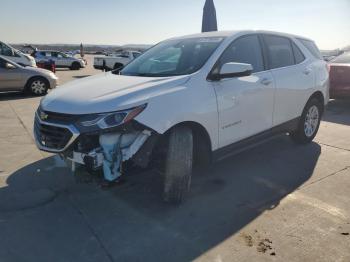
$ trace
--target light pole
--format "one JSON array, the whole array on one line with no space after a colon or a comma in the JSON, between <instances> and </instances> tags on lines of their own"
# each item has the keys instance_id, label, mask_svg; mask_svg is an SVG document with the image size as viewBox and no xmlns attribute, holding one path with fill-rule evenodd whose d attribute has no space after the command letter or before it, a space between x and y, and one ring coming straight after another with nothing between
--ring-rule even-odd
<instances>
[{"instance_id":1,"label":"light pole","mask_svg":"<svg viewBox=\"0 0 350 262\"><path fill-rule=\"evenodd\" d=\"M216 11L215 6L213 0L206 0L203 11L202 30L202 32L206 32L217 31L218 29L217 24Z\"/></svg>"}]
</instances>

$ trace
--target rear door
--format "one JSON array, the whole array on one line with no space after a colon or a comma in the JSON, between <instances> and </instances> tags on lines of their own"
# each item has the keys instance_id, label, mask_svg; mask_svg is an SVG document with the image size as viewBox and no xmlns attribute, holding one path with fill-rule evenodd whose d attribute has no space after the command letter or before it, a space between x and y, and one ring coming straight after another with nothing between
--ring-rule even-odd
<instances>
[{"instance_id":1,"label":"rear door","mask_svg":"<svg viewBox=\"0 0 350 262\"><path fill-rule=\"evenodd\" d=\"M223 79L219 81L211 82L214 87L217 97L219 116L219 139L220 147L225 146L254 135L271 128L272 124L274 85L273 78L270 72L265 69L261 42L258 35L255 34L243 36L233 41L231 45L225 50L213 70L219 71L222 65L229 62L246 63L253 65L253 74L246 77L239 77Z\"/></svg>"},{"instance_id":2,"label":"rear door","mask_svg":"<svg viewBox=\"0 0 350 262\"><path fill-rule=\"evenodd\" d=\"M303 110L306 102L314 87L315 81L314 79L315 75L309 61L294 41L290 38L277 35L264 34L263 36L268 65L275 81L276 88L275 95L275 106L273 116L273 125L276 126L294 119L301 116Z\"/></svg>"}]
</instances>

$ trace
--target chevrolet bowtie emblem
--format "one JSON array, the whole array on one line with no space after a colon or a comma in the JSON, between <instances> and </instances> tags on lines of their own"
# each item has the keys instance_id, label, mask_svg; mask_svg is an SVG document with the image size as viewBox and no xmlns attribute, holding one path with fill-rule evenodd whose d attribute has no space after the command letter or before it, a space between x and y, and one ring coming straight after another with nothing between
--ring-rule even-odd
<instances>
[{"instance_id":1,"label":"chevrolet bowtie emblem","mask_svg":"<svg viewBox=\"0 0 350 262\"><path fill-rule=\"evenodd\" d=\"M40 119L43 120L47 120L48 118L48 114L44 113L45 112L40 112Z\"/></svg>"}]
</instances>

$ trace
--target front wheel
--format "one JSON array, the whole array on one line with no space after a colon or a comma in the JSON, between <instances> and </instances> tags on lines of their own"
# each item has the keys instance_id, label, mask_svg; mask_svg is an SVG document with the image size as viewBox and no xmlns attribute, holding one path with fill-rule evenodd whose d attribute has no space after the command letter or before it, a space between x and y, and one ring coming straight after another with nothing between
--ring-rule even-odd
<instances>
[{"instance_id":1,"label":"front wheel","mask_svg":"<svg viewBox=\"0 0 350 262\"><path fill-rule=\"evenodd\" d=\"M164 201L174 204L180 204L184 200L186 196L189 191L190 187L192 173L193 153L193 137L191 128L184 127L179 127L172 130L169 136L167 154L165 166L164 191Z\"/></svg>"},{"instance_id":2,"label":"front wheel","mask_svg":"<svg viewBox=\"0 0 350 262\"><path fill-rule=\"evenodd\" d=\"M72 70L79 70L81 67L81 65L77 62L73 62L70 68Z\"/></svg>"},{"instance_id":3,"label":"front wheel","mask_svg":"<svg viewBox=\"0 0 350 262\"><path fill-rule=\"evenodd\" d=\"M41 96L46 94L49 87L49 84L47 80L41 77L37 77L32 79L27 83L27 91L34 95Z\"/></svg>"},{"instance_id":4,"label":"front wheel","mask_svg":"<svg viewBox=\"0 0 350 262\"><path fill-rule=\"evenodd\" d=\"M309 143L313 140L317 133L319 128L322 115L323 111L323 106L321 102L319 100L315 99L311 99L307 104L305 107L302 115L299 122L298 128L295 132L291 133L291 136L293 140L297 143L301 144L305 144Z\"/></svg>"}]
</instances>

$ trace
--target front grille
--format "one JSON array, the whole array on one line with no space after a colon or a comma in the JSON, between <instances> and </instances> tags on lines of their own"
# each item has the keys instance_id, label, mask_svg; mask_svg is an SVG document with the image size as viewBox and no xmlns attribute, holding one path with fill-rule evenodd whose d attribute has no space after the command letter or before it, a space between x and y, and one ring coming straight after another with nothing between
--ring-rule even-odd
<instances>
[{"instance_id":1,"label":"front grille","mask_svg":"<svg viewBox=\"0 0 350 262\"><path fill-rule=\"evenodd\" d=\"M43 113L45 116L45 120L46 122L50 122L62 124L69 124L73 123L78 120L79 117L81 117L81 115L75 115L59 113L46 111L43 110L39 107L37 111L37 114L40 118Z\"/></svg>"},{"instance_id":2,"label":"front grille","mask_svg":"<svg viewBox=\"0 0 350 262\"><path fill-rule=\"evenodd\" d=\"M49 149L58 150L63 150L66 146L72 137L73 135L69 130L69 129L61 127L53 126L42 123L41 124L37 118L35 118L34 133L36 137L37 142L41 144L41 146L42 146Z\"/></svg>"}]
</instances>

